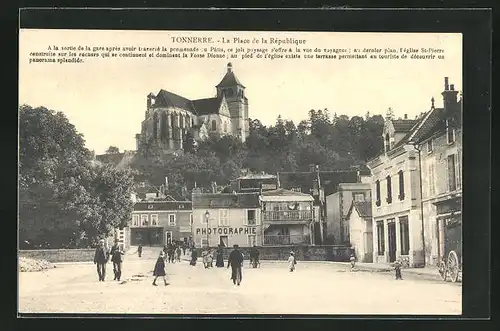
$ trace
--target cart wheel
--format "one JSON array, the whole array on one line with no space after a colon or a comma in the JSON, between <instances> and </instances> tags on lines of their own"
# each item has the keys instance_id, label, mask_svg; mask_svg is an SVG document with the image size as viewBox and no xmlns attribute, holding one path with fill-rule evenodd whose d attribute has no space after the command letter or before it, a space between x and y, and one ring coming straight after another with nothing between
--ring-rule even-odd
<instances>
[{"instance_id":1,"label":"cart wheel","mask_svg":"<svg viewBox=\"0 0 500 331\"><path fill-rule=\"evenodd\" d=\"M458 259L457 255L455 251L451 251L449 254L448 259L448 266L449 270L450 278L452 282L456 282L458 280L459 270Z\"/></svg>"},{"instance_id":2,"label":"cart wheel","mask_svg":"<svg viewBox=\"0 0 500 331\"><path fill-rule=\"evenodd\" d=\"M446 281L447 277L447 271L446 264L444 260L441 260L439 264L439 270L438 268L439 274L440 274L443 281Z\"/></svg>"}]
</instances>

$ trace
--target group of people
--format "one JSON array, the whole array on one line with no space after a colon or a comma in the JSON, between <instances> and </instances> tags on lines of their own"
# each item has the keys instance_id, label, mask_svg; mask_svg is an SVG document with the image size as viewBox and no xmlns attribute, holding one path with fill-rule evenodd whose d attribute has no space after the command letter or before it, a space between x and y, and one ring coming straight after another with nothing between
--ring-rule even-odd
<instances>
[{"instance_id":1,"label":"group of people","mask_svg":"<svg viewBox=\"0 0 500 331\"><path fill-rule=\"evenodd\" d=\"M108 250L105 244L105 240L101 239L96 249L94 257L94 264L96 264L99 281L105 281L106 268L106 264L111 260L113 264L114 280L120 281L122 273L122 265L124 252L119 245L119 241L116 239L114 244L108 252Z\"/></svg>"},{"instance_id":2,"label":"group of people","mask_svg":"<svg viewBox=\"0 0 500 331\"><path fill-rule=\"evenodd\" d=\"M164 246L163 250L164 254L167 258L167 261L170 263L180 262L181 260L181 255L183 251L185 252L186 246L179 243L168 243L168 244Z\"/></svg>"}]
</instances>

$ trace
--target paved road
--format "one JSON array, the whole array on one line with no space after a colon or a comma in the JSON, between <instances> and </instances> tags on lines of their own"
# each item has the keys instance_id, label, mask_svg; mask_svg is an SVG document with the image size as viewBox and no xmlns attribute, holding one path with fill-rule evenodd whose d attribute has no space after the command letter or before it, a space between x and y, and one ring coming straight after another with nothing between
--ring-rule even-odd
<instances>
[{"instance_id":1,"label":"paved road","mask_svg":"<svg viewBox=\"0 0 500 331\"><path fill-rule=\"evenodd\" d=\"M91 264L65 264L44 272L19 273L19 312L123 313L170 314L461 314L461 285L447 283L426 281L409 277L402 281L395 281L392 274L371 272L350 272L343 266L303 262L298 264L296 272L288 272L286 264L262 262L261 268L251 269L244 265L242 286L234 286L230 280L230 270L223 268L204 269L200 263L194 268L185 261L175 264L167 264L169 286L163 286L160 279L157 287L152 286L154 259L140 260L130 260L124 262L123 284L113 281L112 264L108 264L106 282L98 282L95 266Z\"/></svg>"}]
</instances>

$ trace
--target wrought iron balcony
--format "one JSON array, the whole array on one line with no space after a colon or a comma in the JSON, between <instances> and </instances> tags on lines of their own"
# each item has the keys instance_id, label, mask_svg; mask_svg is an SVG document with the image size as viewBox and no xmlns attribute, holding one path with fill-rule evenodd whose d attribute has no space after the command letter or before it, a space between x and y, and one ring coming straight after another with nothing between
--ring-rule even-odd
<instances>
[{"instance_id":1,"label":"wrought iron balcony","mask_svg":"<svg viewBox=\"0 0 500 331\"><path fill-rule=\"evenodd\" d=\"M285 245L306 244L310 244L310 239L309 235L264 235L264 238L263 245L273 246L274 245Z\"/></svg>"},{"instance_id":2,"label":"wrought iron balcony","mask_svg":"<svg viewBox=\"0 0 500 331\"><path fill-rule=\"evenodd\" d=\"M311 221L313 218L313 212L310 210L295 211L291 210L292 211L263 211L263 221Z\"/></svg>"}]
</instances>

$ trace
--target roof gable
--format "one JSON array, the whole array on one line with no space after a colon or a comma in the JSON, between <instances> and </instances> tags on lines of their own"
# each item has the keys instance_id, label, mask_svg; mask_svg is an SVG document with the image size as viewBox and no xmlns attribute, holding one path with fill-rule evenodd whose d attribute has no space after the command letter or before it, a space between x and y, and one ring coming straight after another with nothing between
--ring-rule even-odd
<instances>
[{"instance_id":1,"label":"roof gable","mask_svg":"<svg viewBox=\"0 0 500 331\"><path fill-rule=\"evenodd\" d=\"M355 209L356 211L361 218L371 218L372 216L371 201L353 201L347 215L347 218L350 218L351 214Z\"/></svg>"}]
</instances>

